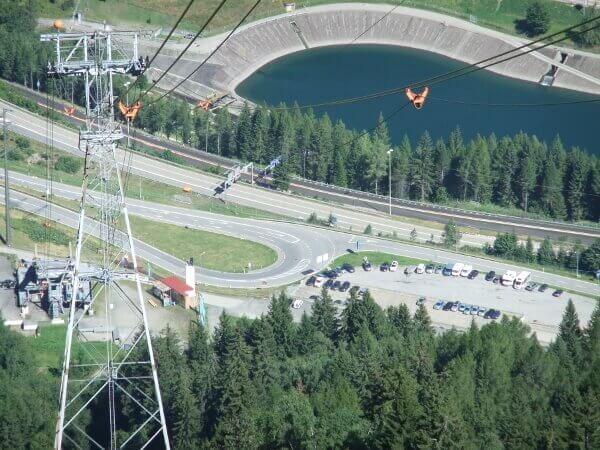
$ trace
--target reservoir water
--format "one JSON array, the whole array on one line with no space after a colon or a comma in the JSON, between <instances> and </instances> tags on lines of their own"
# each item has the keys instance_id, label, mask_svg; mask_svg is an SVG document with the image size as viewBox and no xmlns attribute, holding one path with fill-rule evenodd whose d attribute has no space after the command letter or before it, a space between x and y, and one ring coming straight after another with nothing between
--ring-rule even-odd
<instances>
[{"instance_id":1,"label":"reservoir water","mask_svg":"<svg viewBox=\"0 0 600 450\"><path fill-rule=\"evenodd\" d=\"M424 130L428 130L434 139L447 137L457 125L461 128L465 141L479 133L486 136L493 132L499 137L516 134L521 130L549 142L558 134L566 146L578 146L600 156L600 103L551 106L489 106L489 104L557 103L593 99L600 97L564 89L543 87L537 84L513 79L482 70L431 87L429 98L423 109L418 111L410 107L404 108L387 123L393 143L397 144L406 132L414 145ZM353 45L318 48L287 55L264 66L241 83L236 90L239 95L252 101L272 106L284 102L290 106L295 101L302 105L364 95L420 81L464 66L466 64L433 53L401 47L373 45ZM408 100L402 93L366 102L346 105L315 108L317 116L327 112L333 120L342 119L348 128L369 129L375 125L380 112L386 116Z\"/></svg>"}]
</instances>

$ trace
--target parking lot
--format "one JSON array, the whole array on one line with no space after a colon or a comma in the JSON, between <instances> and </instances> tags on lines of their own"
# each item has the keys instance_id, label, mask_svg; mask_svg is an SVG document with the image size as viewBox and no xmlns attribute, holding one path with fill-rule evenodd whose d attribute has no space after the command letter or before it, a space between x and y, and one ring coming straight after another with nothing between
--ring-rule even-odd
<instances>
[{"instance_id":1,"label":"parking lot","mask_svg":"<svg viewBox=\"0 0 600 450\"><path fill-rule=\"evenodd\" d=\"M383 308L404 303L414 312L416 299L422 296L426 297L425 305L435 325L463 329L467 328L473 319L480 325L490 322L487 318L450 311L434 310L433 306L437 300L454 301L500 310L502 314L516 317L527 323L537 334L540 342L548 342L555 338L568 298L572 298L583 326L588 323L595 305L595 300L583 296L567 293L558 298L552 297L553 289L549 289L544 292L520 290L485 281L483 273L471 281L465 277L445 276L440 273L422 274L411 273L405 276L404 267L400 266L396 272L382 272L375 266L369 273L357 266L355 273L344 273L338 279L370 290L377 303ZM299 315L305 309L310 311L310 296L320 293L320 288L305 286L298 290L296 297L306 300L304 305L294 313ZM349 296L348 292L330 291L334 300L344 300ZM339 308L344 306L338 302Z\"/></svg>"}]
</instances>

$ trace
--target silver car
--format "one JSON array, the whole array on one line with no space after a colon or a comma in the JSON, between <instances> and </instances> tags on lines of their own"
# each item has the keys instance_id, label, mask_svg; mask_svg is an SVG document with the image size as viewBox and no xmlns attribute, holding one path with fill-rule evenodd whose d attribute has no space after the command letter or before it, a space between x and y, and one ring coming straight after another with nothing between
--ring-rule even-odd
<instances>
[{"instance_id":1,"label":"silver car","mask_svg":"<svg viewBox=\"0 0 600 450\"><path fill-rule=\"evenodd\" d=\"M470 314L471 306L472 305L467 304L465 306L464 304L463 314L467 315Z\"/></svg>"},{"instance_id":2,"label":"silver car","mask_svg":"<svg viewBox=\"0 0 600 450\"><path fill-rule=\"evenodd\" d=\"M487 310L487 309L483 307L479 307L478 312L478 316L484 316Z\"/></svg>"},{"instance_id":3,"label":"silver car","mask_svg":"<svg viewBox=\"0 0 600 450\"><path fill-rule=\"evenodd\" d=\"M478 313L479 307L476 305L472 305L470 309L470 314L473 315L477 315Z\"/></svg>"}]
</instances>

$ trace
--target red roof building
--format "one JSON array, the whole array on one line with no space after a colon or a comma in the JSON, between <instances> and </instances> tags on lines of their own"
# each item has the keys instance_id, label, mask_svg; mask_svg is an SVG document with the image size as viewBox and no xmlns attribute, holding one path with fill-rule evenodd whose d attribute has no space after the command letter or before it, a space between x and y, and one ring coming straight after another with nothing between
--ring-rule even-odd
<instances>
[{"instance_id":1,"label":"red roof building","mask_svg":"<svg viewBox=\"0 0 600 450\"><path fill-rule=\"evenodd\" d=\"M194 289L186 284L183 280L175 276L169 276L161 280L165 285L181 296L185 296L190 294Z\"/></svg>"}]
</instances>

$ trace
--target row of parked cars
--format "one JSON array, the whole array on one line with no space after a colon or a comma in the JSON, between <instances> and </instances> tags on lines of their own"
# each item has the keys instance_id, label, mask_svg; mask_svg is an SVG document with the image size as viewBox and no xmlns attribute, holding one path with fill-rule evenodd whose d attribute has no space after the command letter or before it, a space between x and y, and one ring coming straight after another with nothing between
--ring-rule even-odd
<instances>
[{"instance_id":1,"label":"row of parked cars","mask_svg":"<svg viewBox=\"0 0 600 450\"><path fill-rule=\"evenodd\" d=\"M343 264L342 266L332 269L328 269L316 275L309 277L306 283L307 286L313 286L318 288L323 287L333 290L337 290L343 292L350 290L352 284L348 281L342 281L338 279L343 273L355 273L355 268L349 264Z\"/></svg>"},{"instance_id":2,"label":"row of parked cars","mask_svg":"<svg viewBox=\"0 0 600 450\"><path fill-rule=\"evenodd\" d=\"M452 301L438 300L433 306L433 310L439 310L456 312L460 312L466 315L475 315L489 319L498 319L501 315L501 311L491 308L489 309L481 306L468 304L456 301ZM425 300L421 297L417 302L417 304L423 304Z\"/></svg>"}]
</instances>

